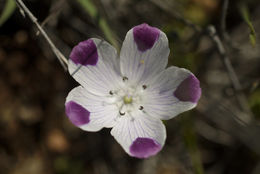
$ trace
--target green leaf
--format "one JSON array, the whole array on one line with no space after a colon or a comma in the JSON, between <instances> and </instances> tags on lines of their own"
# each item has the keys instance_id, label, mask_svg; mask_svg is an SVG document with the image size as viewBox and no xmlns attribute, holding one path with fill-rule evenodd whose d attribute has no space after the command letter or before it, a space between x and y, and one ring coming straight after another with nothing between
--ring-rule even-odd
<instances>
[{"instance_id":1,"label":"green leaf","mask_svg":"<svg viewBox=\"0 0 260 174\"><path fill-rule=\"evenodd\" d=\"M14 0L6 0L6 3L2 13L0 17L0 26L2 26L7 19L12 15L15 9L16 5L16 4Z\"/></svg>"},{"instance_id":2,"label":"green leaf","mask_svg":"<svg viewBox=\"0 0 260 174\"><path fill-rule=\"evenodd\" d=\"M104 34L104 35L109 42L118 49L119 49L118 43L116 39L115 38L115 34L114 34L104 18L103 17L99 15L98 10L94 4L93 4L91 0L78 0L78 2L84 9L92 18L103 32Z\"/></svg>"},{"instance_id":3,"label":"green leaf","mask_svg":"<svg viewBox=\"0 0 260 174\"><path fill-rule=\"evenodd\" d=\"M253 25L250 19L250 16L248 8L245 4L241 4L239 10L240 8L240 12L242 16L242 17L247 24L250 30L249 39L252 46L255 47L256 43L256 33Z\"/></svg>"},{"instance_id":4,"label":"green leaf","mask_svg":"<svg viewBox=\"0 0 260 174\"><path fill-rule=\"evenodd\" d=\"M91 1L87 0L78 0L78 1L85 10L86 11L87 11L92 18L97 17L97 13L98 15L96 7L94 5Z\"/></svg>"},{"instance_id":5,"label":"green leaf","mask_svg":"<svg viewBox=\"0 0 260 174\"><path fill-rule=\"evenodd\" d=\"M257 89L250 94L249 99L249 104L253 113L254 113L254 117L255 115L257 119L260 119L260 88Z\"/></svg>"},{"instance_id":6,"label":"green leaf","mask_svg":"<svg viewBox=\"0 0 260 174\"><path fill-rule=\"evenodd\" d=\"M199 149L198 145L197 138L194 127L194 122L191 116L190 112L185 112L187 113L183 113L182 116L181 122L183 135L185 145L189 153L191 160L193 168L194 174L204 174L204 169L202 163Z\"/></svg>"},{"instance_id":7,"label":"green leaf","mask_svg":"<svg viewBox=\"0 0 260 174\"><path fill-rule=\"evenodd\" d=\"M254 48L256 44L256 36L253 34L251 33L249 34L250 42L251 43Z\"/></svg>"}]
</instances>

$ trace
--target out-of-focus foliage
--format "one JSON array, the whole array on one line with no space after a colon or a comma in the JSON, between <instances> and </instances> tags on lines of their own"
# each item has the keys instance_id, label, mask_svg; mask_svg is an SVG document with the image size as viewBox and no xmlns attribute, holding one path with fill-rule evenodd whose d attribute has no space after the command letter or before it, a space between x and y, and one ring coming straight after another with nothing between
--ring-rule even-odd
<instances>
[{"instance_id":1,"label":"out-of-focus foliage","mask_svg":"<svg viewBox=\"0 0 260 174\"><path fill-rule=\"evenodd\" d=\"M15 9L16 5L14 0L6 0L6 3L1 15L0 16L0 26L4 24L3 23L7 20L8 20L8 19L13 13Z\"/></svg>"},{"instance_id":2,"label":"out-of-focus foliage","mask_svg":"<svg viewBox=\"0 0 260 174\"><path fill-rule=\"evenodd\" d=\"M190 154L191 159L193 167L194 167L194 173L197 174L204 174L204 170L202 166L201 158L200 154L197 140L197 136L195 133L194 129L193 120L191 117L191 112L188 112L181 115L182 117L181 124L182 122L182 132L183 138L185 142L185 146L186 146Z\"/></svg>"},{"instance_id":3,"label":"out-of-focus foliage","mask_svg":"<svg viewBox=\"0 0 260 174\"><path fill-rule=\"evenodd\" d=\"M79 3L84 9L92 18L97 24L103 32L106 40L107 39L115 48L116 46L117 50L119 50L119 46L114 34L107 23L105 19L98 13L98 9L95 6L91 1L92 0L77 0Z\"/></svg>"},{"instance_id":4,"label":"out-of-focus foliage","mask_svg":"<svg viewBox=\"0 0 260 174\"><path fill-rule=\"evenodd\" d=\"M250 19L250 15L247 5L246 7L246 3L245 5L244 3L240 5L240 11L241 15L246 23L247 23L248 27L250 29L249 38L250 42L254 48L256 44L256 33L253 25L251 20Z\"/></svg>"},{"instance_id":5,"label":"out-of-focus foliage","mask_svg":"<svg viewBox=\"0 0 260 174\"><path fill-rule=\"evenodd\" d=\"M258 119L260 119L260 89L255 90L250 96L249 101L249 102L253 112L257 118Z\"/></svg>"},{"instance_id":6,"label":"out-of-focus foliage","mask_svg":"<svg viewBox=\"0 0 260 174\"><path fill-rule=\"evenodd\" d=\"M41 35L36 35L35 28L28 18L23 18L18 11L9 17L9 21L4 23L0 29L0 161L0 173L9 174L82 174L86 173L101 174L119 173L130 174L203 174L260 174L260 156L260 100L259 83L260 65L259 58L260 52L258 31L260 31L260 4L258 0L248 0L243 12L238 7L240 1L229 1L226 24L227 39L221 39L226 49L227 54L242 85L242 90L237 92L233 88L216 46L212 42L205 31L210 24L216 26L217 34L221 34L219 28L222 5L223 1L219 0L83 0L72 1L62 0L29 0L24 2L38 19L40 23L44 20L44 28L57 47L68 57L72 47L80 41L93 37L103 38L119 48L128 30L132 27L144 22L157 27L166 33L169 40L170 53L169 64L190 69L199 78L202 88L202 96L196 108L173 119L164 122L167 128L167 140L163 149L158 155L146 160L135 159L128 156L110 135L110 129L105 129L97 133L86 132L74 127L68 120L64 112L64 106L65 98L70 90L78 84L64 71ZM239 106L236 95L243 92L254 115L249 123L242 123L238 116L249 116ZM202 28L202 33L197 32L177 18L176 14ZM252 38L248 42L248 30ZM1 10L7 9L0 5Z\"/></svg>"}]
</instances>

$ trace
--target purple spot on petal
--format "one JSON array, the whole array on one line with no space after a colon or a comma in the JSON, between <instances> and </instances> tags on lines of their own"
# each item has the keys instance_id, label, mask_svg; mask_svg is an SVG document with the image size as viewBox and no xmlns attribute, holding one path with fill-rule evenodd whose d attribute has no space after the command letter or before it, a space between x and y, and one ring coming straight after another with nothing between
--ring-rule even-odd
<instances>
[{"instance_id":1,"label":"purple spot on petal","mask_svg":"<svg viewBox=\"0 0 260 174\"><path fill-rule=\"evenodd\" d=\"M88 65L96 65L98 60L98 55L97 48L93 40L89 39L81 42L73 48L71 54L70 53L70 58L75 64L79 64L87 66Z\"/></svg>"},{"instance_id":2,"label":"purple spot on petal","mask_svg":"<svg viewBox=\"0 0 260 174\"><path fill-rule=\"evenodd\" d=\"M148 138L137 138L132 144L130 147L130 151L131 155L140 158L146 158L156 154L161 150L161 145L156 141L152 139Z\"/></svg>"},{"instance_id":3,"label":"purple spot on petal","mask_svg":"<svg viewBox=\"0 0 260 174\"><path fill-rule=\"evenodd\" d=\"M89 123L90 119L89 120L90 112L84 108L80 105L73 101L72 101L65 103L66 114L70 120L74 125L79 126Z\"/></svg>"},{"instance_id":4,"label":"purple spot on petal","mask_svg":"<svg viewBox=\"0 0 260 174\"><path fill-rule=\"evenodd\" d=\"M148 49L152 48L154 44L158 38L160 33L160 30L154 27L149 26L149 25L144 23L144 24L139 25L133 28L134 41L136 42L137 46L140 51L146 51Z\"/></svg>"},{"instance_id":5,"label":"purple spot on petal","mask_svg":"<svg viewBox=\"0 0 260 174\"><path fill-rule=\"evenodd\" d=\"M174 93L174 96L178 98L179 100L184 101L189 101L195 103L198 101L201 95L201 91L200 84L199 80L193 75L191 75L188 77L183 81L181 83L177 88Z\"/></svg>"}]
</instances>

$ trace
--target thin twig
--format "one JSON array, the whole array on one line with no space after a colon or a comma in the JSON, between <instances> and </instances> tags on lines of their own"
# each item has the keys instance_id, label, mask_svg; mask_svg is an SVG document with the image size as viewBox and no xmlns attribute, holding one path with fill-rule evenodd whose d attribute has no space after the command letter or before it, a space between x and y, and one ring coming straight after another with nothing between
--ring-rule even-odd
<instances>
[{"instance_id":1,"label":"thin twig","mask_svg":"<svg viewBox=\"0 0 260 174\"><path fill-rule=\"evenodd\" d=\"M238 121L236 111L231 107L227 106L227 102L226 104L224 99L219 100L215 98L212 94L207 92L205 90L200 100L200 103L197 108L199 112L204 113L204 116L215 124L221 129L229 134L233 137L236 138L246 145L251 149L258 154L260 154L260 142L258 138L254 138L258 136L260 132L260 127L256 125L258 124L253 124L241 123L242 120Z\"/></svg>"},{"instance_id":2,"label":"thin twig","mask_svg":"<svg viewBox=\"0 0 260 174\"><path fill-rule=\"evenodd\" d=\"M224 64L228 72L229 76L234 88L236 91L240 91L242 88L237 76L235 72L227 55L226 51L222 42L216 32L216 30L214 26L210 25L208 28L210 38L211 38L217 47L218 49L218 51L222 58L223 58Z\"/></svg>"},{"instance_id":3,"label":"thin twig","mask_svg":"<svg viewBox=\"0 0 260 174\"><path fill-rule=\"evenodd\" d=\"M222 43L222 42L216 32L216 30L214 26L209 26L208 29L209 32L205 32L214 42L216 45L220 54L224 61L225 66L229 75L229 77L236 91L241 91L242 88L240 83L234 70L228 57L227 56L226 51ZM185 19L180 15L176 13L169 9L167 5L164 5L164 3L159 3L158 1L154 0L149 0L152 2L164 10L165 10L173 16L173 17L182 22L186 25L191 27L192 28L197 32L201 32L202 30L203 29L199 26L186 19ZM222 15L224 19L225 21L225 16L227 15ZM226 6L228 5L226 1Z\"/></svg>"},{"instance_id":4,"label":"thin twig","mask_svg":"<svg viewBox=\"0 0 260 174\"><path fill-rule=\"evenodd\" d=\"M241 108L249 114L252 115L251 111L250 111L245 95L240 91L242 91L242 87L236 74L229 58L226 51L224 46L219 36L218 35L214 26L210 25L207 29L210 37L215 44L218 49L218 51L226 69L230 80L235 90L237 95L236 95ZM246 121L250 121L250 118L247 118Z\"/></svg>"},{"instance_id":5,"label":"thin twig","mask_svg":"<svg viewBox=\"0 0 260 174\"><path fill-rule=\"evenodd\" d=\"M222 7L221 17L220 24L220 29L222 38L225 38L227 33L226 32L226 21L227 13L229 2L229 0L224 0Z\"/></svg>"},{"instance_id":6,"label":"thin twig","mask_svg":"<svg viewBox=\"0 0 260 174\"><path fill-rule=\"evenodd\" d=\"M50 46L53 52L56 56L65 70L67 70L68 61L65 57L57 48L53 43L46 33L37 21L37 19L26 6L23 2L22 0L16 0L17 5L19 8L22 14L27 14L28 16L31 20L36 26L40 32L46 40Z\"/></svg>"},{"instance_id":7,"label":"thin twig","mask_svg":"<svg viewBox=\"0 0 260 174\"><path fill-rule=\"evenodd\" d=\"M220 38L216 32L216 28L213 26L209 26L206 30L188 20L184 18L180 15L172 10L168 4L159 2L156 0L149 0L160 8L166 11L173 17L177 20L190 27L196 32L200 34L205 34L212 39L217 48L224 65L227 71L227 73L234 89L235 89L237 99L242 110L249 114L249 115L253 115L252 114L250 110L245 96L242 92L242 87L235 72L230 60L228 56L225 48ZM225 32L225 23L228 5L228 0L225 0L223 7L222 13L224 12L226 14L222 14L222 19L221 18L223 24L221 24L223 28L222 28ZM249 117L245 119L241 118L242 119L247 122L249 122L250 118L251 117Z\"/></svg>"},{"instance_id":8,"label":"thin twig","mask_svg":"<svg viewBox=\"0 0 260 174\"><path fill-rule=\"evenodd\" d=\"M22 8L19 3L16 2L16 3L18 7L19 11L24 18L26 17L24 10Z\"/></svg>"},{"instance_id":9,"label":"thin twig","mask_svg":"<svg viewBox=\"0 0 260 174\"><path fill-rule=\"evenodd\" d=\"M60 13L62 9L62 6L65 0L61 0L57 2L56 3L50 13L43 21L43 22L40 23L41 27L44 27L48 22L54 18L56 18ZM38 35L40 34L40 31L39 31L35 34ZM55 6L59 6L60 7L55 7Z\"/></svg>"}]
</instances>

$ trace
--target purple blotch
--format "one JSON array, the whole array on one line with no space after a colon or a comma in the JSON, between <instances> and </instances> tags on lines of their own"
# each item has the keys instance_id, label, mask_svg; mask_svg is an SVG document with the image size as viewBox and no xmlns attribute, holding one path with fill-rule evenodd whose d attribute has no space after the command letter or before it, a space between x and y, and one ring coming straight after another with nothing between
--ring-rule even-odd
<instances>
[{"instance_id":1,"label":"purple blotch","mask_svg":"<svg viewBox=\"0 0 260 174\"><path fill-rule=\"evenodd\" d=\"M137 46L140 51L146 51L148 49L152 48L154 44L157 40L160 34L160 30L154 27L149 26L149 25L145 23L140 25L139 25L133 28L134 41L136 42Z\"/></svg>"},{"instance_id":2,"label":"purple blotch","mask_svg":"<svg viewBox=\"0 0 260 174\"><path fill-rule=\"evenodd\" d=\"M84 108L80 105L73 101L70 101L65 104L65 110L66 114L70 120L75 126L80 126L89 123L90 119L89 120L90 112Z\"/></svg>"},{"instance_id":3,"label":"purple blotch","mask_svg":"<svg viewBox=\"0 0 260 174\"><path fill-rule=\"evenodd\" d=\"M70 53L70 58L75 64L79 64L87 66L88 65L92 65L92 66L97 64L98 59L98 55L97 48L94 42L90 39L81 42L73 48L71 54Z\"/></svg>"},{"instance_id":4,"label":"purple blotch","mask_svg":"<svg viewBox=\"0 0 260 174\"><path fill-rule=\"evenodd\" d=\"M174 93L174 96L178 98L179 100L184 101L189 101L195 103L198 101L201 95L201 91L200 84L199 80L193 75L191 75L188 77L183 81L181 83L177 88Z\"/></svg>"},{"instance_id":5,"label":"purple blotch","mask_svg":"<svg viewBox=\"0 0 260 174\"><path fill-rule=\"evenodd\" d=\"M130 147L130 154L135 157L142 158L146 158L156 154L161 150L161 145L156 141L150 138L137 138L132 144Z\"/></svg>"}]
</instances>

